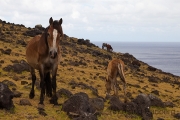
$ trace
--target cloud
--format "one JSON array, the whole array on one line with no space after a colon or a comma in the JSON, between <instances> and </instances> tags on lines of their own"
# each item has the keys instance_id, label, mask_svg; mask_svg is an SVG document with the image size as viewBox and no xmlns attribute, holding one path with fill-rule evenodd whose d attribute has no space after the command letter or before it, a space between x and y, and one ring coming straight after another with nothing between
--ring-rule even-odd
<instances>
[{"instance_id":1,"label":"cloud","mask_svg":"<svg viewBox=\"0 0 180 120\"><path fill-rule=\"evenodd\" d=\"M121 37L120 34L122 33L127 35L128 39L131 39L130 33L152 34L151 33L156 32L166 34L170 32L175 33L180 32L180 0L91 0L89 1L79 0L22 0L24 1L18 0L14 1L12 0L1 1L0 8L0 19L19 24L23 24L28 27L33 27L37 24L42 24L45 28L49 23L49 18L52 17L57 20L63 17L63 26L66 34L77 35L75 31L79 31L79 35L83 37L95 39L96 38L91 36L87 33L92 32L99 35L98 39L106 39L105 35L113 34L114 37Z\"/></svg>"},{"instance_id":2,"label":"cloud","mask_svg":"<svg viewBox=\"0 0 180 120\"><path fill-rule=\"evenodd\" d=\"M89 31L92 31L93 29L93 27L87 27L88 32Z\"/></svg>"},{"instance_id":3,"label":"cloud","mask_svg":"<svg viewBox=\"0 0 180 120\"><path fill-rule=\"evenodd\" d=\"M73 11L71 15L72 18L74 19L78 19L80 17L80 13L77 11Z\"/></svg>"}]
</instances>

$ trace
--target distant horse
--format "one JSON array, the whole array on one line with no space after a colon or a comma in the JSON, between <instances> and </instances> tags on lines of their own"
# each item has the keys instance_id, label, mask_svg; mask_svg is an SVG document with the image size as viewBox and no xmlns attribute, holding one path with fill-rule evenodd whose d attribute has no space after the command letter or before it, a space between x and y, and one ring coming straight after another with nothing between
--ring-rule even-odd
<instances>
[{"instance_id":1,"label":"distant horse","mask_svg":"<svg viewBox=\"0 0 180 120\"><path fill-rule=\"evenodd\" d=\"M105 46L106 47L107 51L111 52L110 51L112 52L113 50L112 46L106 43L104 43L102 44L102 48L103 50Z\"/></svg>"},{"instance_id":2,"label":"distant horse","mask_svg":"<svg viewBox=\"0 0 180 120\"><path fill-rule=\"evenodd\" d=\"M32 88L29 95L29 98L33 99L35 95L34 90L34 86L36 79L35 70L36 68L39 72L40 76L40 85L41 91L40 96L40 100L39 104L43 105L44 98L45 94L45 91L47 96L52 97L50 101L50 102L54 104L59 104L57 103L56 88L57 86L56 81L56 77L58 66L58 64L60 60L60 50L59 46L60 40L63 36L63 32L61 24L62 24L62 18L58 21L53 21L52 16L49 20L49 25L42 34L43 35L38 35L31 39L32 40L28 43L26 51L26 57L27 61L30 66L30 71L32 78ZM52 82L51 80L50 71L52 74ZM53 93L52 95L52 91L53 89Z\"/></svg>"},{"instance_id":3,"label":"distant horse","mask_svg":"<svg viewBox=\"0 0 180 120\"><path fill-rule=\"evenodd\" d=\"M117 78L118 74L123 83L123 87L125 99L126 102L126 80L124 74L124 62L122 60L118 59L114 59L110 61L107 68L107 74L105 86L106 88L106 93L107 91L106 95L110 95L110 92L112 88L114 91L114 95L118 96L117 83Z\"/></svg>"},{"instance_id":4,"label":"distant horse","mask_svg":"<svg viewBox=\"0 0 180 120\"><path fill-rule=\"evenodd\" d=\"M103 43L102 45L102 49L104 49L105 46L106 48L107 43Z\"/></svg>"}]
</instances>

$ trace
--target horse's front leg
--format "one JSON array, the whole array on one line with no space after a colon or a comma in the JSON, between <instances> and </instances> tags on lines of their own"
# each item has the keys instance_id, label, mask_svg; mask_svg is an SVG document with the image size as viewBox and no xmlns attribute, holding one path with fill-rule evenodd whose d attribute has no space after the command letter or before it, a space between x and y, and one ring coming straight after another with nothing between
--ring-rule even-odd
<instances>
[{"instance_id":1,"label":"horse's front leg","mask_svg":"<svg viewBox=\"0 0 180 120\"><path fill-rule=\"evenodd\" d=\"M35 94L34 90L35 80L36 82L36 77L34 68L30 67L30 69L32 80L32 86L29 96L30 99L34 98Z\"/></svg>"},{"instance_id":2,"label":"horse's front leg","mask_svg":"<svg viewBox=\"0 0 180 120\"><path fill-rule=\"evenodd\" d=\"M45 83L44 79L45 75L44 72L44 68L42 64L39 70L40 78L40 85L41 91L40 96L40 100L39 104L40 104L44 105L43 104L45 93Z\"/></svg>"},{"instance_id":3,"label":"horse's front leg","mask_svg":"<svg viewBox=\"0 0 180 120\"><path fill-rule=\"evenodd\" d=\"M58 98L56 94L56 88L57 86L56 81L57 67L58 66L55 66L52 71L52 83L53 95L50 101L51 104L57 105L58 104L57 99L58 101Z\"/></svg>"}]
</instances>

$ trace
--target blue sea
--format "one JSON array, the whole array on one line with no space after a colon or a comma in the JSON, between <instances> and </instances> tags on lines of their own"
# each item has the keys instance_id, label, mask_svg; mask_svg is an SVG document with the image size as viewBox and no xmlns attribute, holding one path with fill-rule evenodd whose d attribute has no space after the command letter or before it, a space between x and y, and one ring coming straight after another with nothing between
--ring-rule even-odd
<instances>
[{"instance_id":1,"label":"blue sea","mask_svg":"<svg viewBox=\"0 0 180 120\"><path fill-rule=\"evenodd\" d=\"M175 75L180 76L180 42L107 42L109 45L110 43L113 48L113 51L117 52L126 53L132 54L134 57L154 67L162 70L162 71L171 73ZM101 48L103 43L97 42L93 44L95 44Z\"/></svg>"}]
</instances>

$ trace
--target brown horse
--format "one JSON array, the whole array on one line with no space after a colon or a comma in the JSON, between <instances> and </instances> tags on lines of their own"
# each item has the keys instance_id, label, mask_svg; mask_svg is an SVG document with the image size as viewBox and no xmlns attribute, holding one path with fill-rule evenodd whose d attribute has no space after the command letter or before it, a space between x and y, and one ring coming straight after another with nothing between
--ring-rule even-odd
<instances>
[{"instance_id":1,"label":"brown horse","mask_svg":"<svg viewBox=\"0 0 180 120\"><path fill-rule=\"evenodd\" d=\"M108 52L112 51L110 52L112 52L113 50L112 46L108 44L106 46Z\"/></svg>"},{"instance_id":2,"label":"brown horse","mask_svg":"<svg viewBox=\"0 0 180 120\"><path fill-rule=\"evenodd\" d=\"M109 53L111 51L112 53L113 49L112 46L106 43L104 43L102 44L102 48L103 50L105 46L107 50Z\"/></svg>"},{"instance_id":3,"label":"brown horse","mask_svg":"<svg viewBox=\"0 0 180 120\"><path fill-rule=\"evenodd\" d=\"M39 72L40 76L40 85L41 91L40 96L40 100L39 104L43 105L43 104L45 93L46 91L46 95L52 97L50 101L50 102L54 104L59 104L57 103L56 88L56 77L58 66L58 65L60 58L60 49L59 47L60 39L63 38L63 32L61 24L62 24L62 18L58 21L53 21L52 16L49 20L49 25L42 34L43 35L38 35L31 39L32 40L28 43L26 51L26 57L27 61L30 66L30 71L32 78L32 88L29 95L29 98L33 99L35 95L34 90L34 86L36 79L35 70L36 68ZM52 74L52 80L51 82L50 71ZM52 95L52 91L53 89L53 93Z\"/></svg>"},{"instance_id":4,"label":"brown horse","mask_svg":"<svg viewBox=\"0 0 180 120\"><path fill-rule=\"evenodd\" d=\"M123 87L125 99L126 102L126 80L124 74L124 63L123 61L118 59L113 59L115 60L111 60L108 65L107 70L107 76L105 85L106 89L107 95L110 95L110 92L112 88L114 91L114 95L118 96L117 83L117 77L119 74L121 81L122 79L123 85Z\"/></svg>"}]
</instances>

